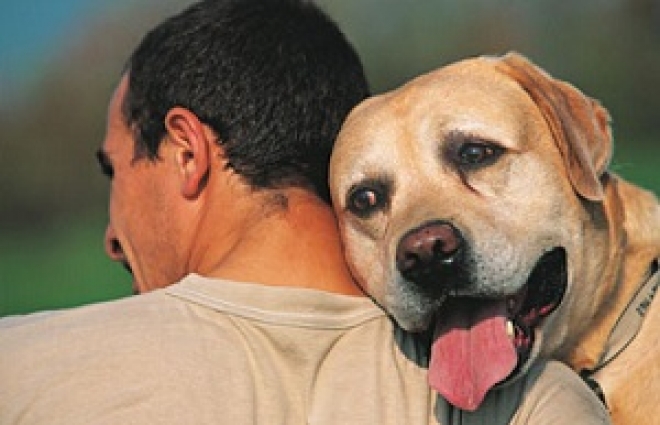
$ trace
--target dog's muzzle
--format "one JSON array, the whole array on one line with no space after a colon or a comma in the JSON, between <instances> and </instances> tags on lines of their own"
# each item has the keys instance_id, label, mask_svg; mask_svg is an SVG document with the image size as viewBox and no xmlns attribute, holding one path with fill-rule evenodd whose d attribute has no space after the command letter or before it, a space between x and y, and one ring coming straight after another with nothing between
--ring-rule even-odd
<instances>
[{"instance_id":1,"label":"dog's muzzle","mask_svg":"<svg viewBox=\"0 0 660 425\"><path fill-rule=\"evenodd\" d=\"M395 266L408 285L415 288L422 301L432 309L424 312L433 315L435 322L429 374L429 383L451 403L465 410L471 410L479 405L488 390L493 386L514 378L525 369L527 362L531 359L539 326L561 303L567 287L567 252L561 247L551 248L540 256L524 284L516 293L490 291L487 295L481 290L470 287L470 277L466 262L468 248L466 240L456 227L445 221L434 221L415 228L403 236L397 245Z\"/></svg>"}]
</instances>

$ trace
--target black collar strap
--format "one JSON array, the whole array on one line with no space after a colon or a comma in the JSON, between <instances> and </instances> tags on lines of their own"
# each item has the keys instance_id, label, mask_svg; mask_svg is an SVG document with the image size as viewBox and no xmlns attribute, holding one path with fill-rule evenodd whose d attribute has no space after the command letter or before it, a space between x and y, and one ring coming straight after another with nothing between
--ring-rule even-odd
<instances>
[{"instance_id":1,"label":"black collar strap","mask_svg":"<svg viewBox=\"0 0 660 425\"><path fill-rule=\"evenodd\" d=\"M592 371L587 370L583 370L580 375L583 380L587 385L596 395L607 409L608 408L604 393L600 385L596 379L591 376Z\"/></svg>"}]
</instances>

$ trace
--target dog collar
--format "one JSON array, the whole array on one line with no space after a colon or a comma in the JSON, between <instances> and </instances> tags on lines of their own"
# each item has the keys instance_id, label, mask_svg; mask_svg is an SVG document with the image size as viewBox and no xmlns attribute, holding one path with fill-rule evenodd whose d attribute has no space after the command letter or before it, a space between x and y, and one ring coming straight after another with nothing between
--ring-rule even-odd
<instances>
[{"instance_id":1,"label":"dog collar","mask_svg":"<svg viewBox=\"0 0 660 425\"><path fill-rule=\"evenodd\" d=\"M640 286L611 331L609 336L603 353L597 365L594 369L594 372L602 368L607 364L629 345L631 341L635 338L640 329L649 308L657 292L660 285L659 260L655 259L649 268L644 284Z\"/></svg>"},{"instance_id":2,"label":"dog collar","mask_svg":"<svg viewBox=\"0 0 660 425\"><path fill-rule=\"evenodd\" d=\"M587 384L596 394L602 402L606 405L604 394L599 383L594 375L622 352L634 339L637 335L645 318L647 312L657 293L660 284L659 259L655 259L650 266L643 284L639 287L610 332L608 339L602 354L597 364L593 369L581 371L580 375Z\"/></svg>"}]
</instances>

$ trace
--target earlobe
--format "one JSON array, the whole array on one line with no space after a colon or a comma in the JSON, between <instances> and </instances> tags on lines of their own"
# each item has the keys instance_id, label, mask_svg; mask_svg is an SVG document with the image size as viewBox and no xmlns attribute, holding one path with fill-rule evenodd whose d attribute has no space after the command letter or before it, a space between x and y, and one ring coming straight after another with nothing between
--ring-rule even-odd
<instances>
[{"instance_id":1,"label":"earlobe","mask_svg":"<svg viewBox=\"0 0 660 425\"><path fill-rule=\"evenodd\" d=\"M165 119L165 125L170 142L174 144L175 160L181 176L181 192L184 197L191 199L197 197L204 189L210 168L210 156L211 144L215 142L209 128L199 120L195 114L185 108L175 107L168 112Z\"/></svg>"}]
</instances>

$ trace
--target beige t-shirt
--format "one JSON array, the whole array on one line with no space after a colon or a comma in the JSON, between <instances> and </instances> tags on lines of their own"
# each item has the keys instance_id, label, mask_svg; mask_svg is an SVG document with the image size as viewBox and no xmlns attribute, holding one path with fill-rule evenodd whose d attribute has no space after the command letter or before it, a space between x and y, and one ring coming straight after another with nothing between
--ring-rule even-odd
<instances>
[{"instance_id":1,"label":"beige t-shirt","mask_svg":"<svg viewBox=\"0 0 660 425\"><path fill-rule=\"evenodd\" d=\"M0 320L0 424L113 424L269 424L443 424L506 424L518 399L525 400L512 424L607 424L604 409L577 376L555 362L534 371L529 378L492 393L479 413L469 415L453 409L431 392L426 381L425 353L412 337L394 329L390 320L368 299L308 290L219 281L191 275L175 286L135 297L68 310Z\"/></svg>"}]
</instances>

